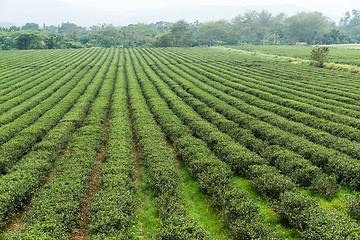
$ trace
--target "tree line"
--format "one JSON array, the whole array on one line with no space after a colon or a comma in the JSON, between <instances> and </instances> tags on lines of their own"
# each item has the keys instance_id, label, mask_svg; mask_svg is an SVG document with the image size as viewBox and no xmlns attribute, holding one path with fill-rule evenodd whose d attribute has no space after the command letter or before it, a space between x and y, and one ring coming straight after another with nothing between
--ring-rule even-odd
<instances>
[{"instance_id":1,"label":"tree line","mask_svg":"<svg viewBox=\"0 0 360 240\"><path fill-rule=\"evenodd\" d=\"M274 15L266 11L260 11L249 10L229 20L219 20L201 23L197 21L191 23L181 20L173 23L164 21L148 24L143 23L131 24L127 26L114 26L110 24L97 25L87 28L69 22L56 26L46 26L45 24L41 27L35 23L28 23L21 27L12 26L8 28L0 27L0 49L4 50L15 49L46 49L69 48L98 47L122 47L126 48L147 46L164 47L176 46L180 47L224 45L289 45L298 43L305 44L333 44L360 43L360 10L348 11L337 24L319 12L302 12L290 17L282 13Z\"/></svg>"}]
</instances>

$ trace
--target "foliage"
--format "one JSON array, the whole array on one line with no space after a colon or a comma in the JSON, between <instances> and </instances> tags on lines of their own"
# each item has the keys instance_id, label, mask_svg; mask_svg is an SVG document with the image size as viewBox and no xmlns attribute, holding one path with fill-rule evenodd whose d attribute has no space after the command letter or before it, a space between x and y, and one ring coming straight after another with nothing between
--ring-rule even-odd
<instances>
[{"instance_id":1,"label":"foliage","mask_svg":"<svg viewBox=\"0 0 360 240\"><path fill-rule=\"evenodd\" d=\"M282 194L279 209L279 216L290 223L289 224L302 231L302 236L306 239L332 239L337 238L340 236L351 239L356 239L358 236L360 228L355 223L350 220L348 216L338 215L333 212L329 212L319 206L314 200L307 196L304 196L290 192Z\"/></svg>"},{"instance_id":2,"label":"foliage","mask_svg":"<svg viewBox=\"0 0 360 240\"><path fill-rule=\"evenodd\" d=\"M138 210L139 198L136 193L134 144L138 146L140 163L147 177L148 192L153 196L149 201L159 222L154 236L144 236L156 239L212 239L184 200L181 186L183 176L177 165L179 160L187 168L206 198L225 223L231 239L282 239L277 233L279 226L297 231L305 239L359 239L359 210L360 157L358 140L360 135L358 77L353 75L279 62L238 53L210 48L160 48L116 49L93 48L73 50L14 51L0 52L0 62L3 67L0 81L0 227L4 227L19 213L21 208L31 201L31 206L22 217L25 223L10 239L49 239L68 238L74 229L79 227L79 208L89 197L89 182L95 166L100 168L97 190L90 202L91 223L85 226L90 239L129 239L139 237ZM337 196L338 186L344 184L356 194L344 197ZM248 186L240 187L234 184L236 175L247 179ZM264 218L270 211L273 217L270 221ZM48 179L51 171L56 173Z\"/></svg>"},{"instance_id":3,"label":"foliage","mask_svg":"<svg viewBox=\"0 0 360 240\"><path fill-rule=\"evenodd\" d=\"M351 37L355 42L359 42L360 38L360 27L359 29L360 23L360 10L353 9L351 12L349 11L346 12L344 17L340 19L340 25L341 29L342 29L349 32Z\"/></svg>"},{"instance_id":4,"label":"foliage","mask_svg":"<svg viewBox=\"0 0 360 240\"><path fill-rule=\"evenodd\" d=\"M318 12L308 13L303 12L289 18L288 21L289 27L289 31L292 37L294 42L304 41L310 44L316 44L317 39L322 37L330 31L331 23L329 19Z\"/></svg>"},{"instance_id":5,"label":"foliage","mask_svg":"<svg viewBox=\"0 0 360 240\"><path fill-rule=\"evenodd\" d=\"M208 46L217 45L221 45L227 42L230 25L227 21L223 20L218 20L220 21L210 22L200 24L197 30L196 35L200 41L202 43Z\"/></svg>"},{"instance_id":6,"label":"foliage","mask_svg":"<svg viewBox=\"0 0 360 240\"><path fill-rule=\"evenodd\" d=\"M358 221L360 221L360 194L358 193L357 192L354 196L348 197L347 202L346 200L346 204L348 211L348 212L350 216Z\"/></svg>"},{"instance_id":7,"label":"foliage","mask_svg":"<svg viewBox=\"0 0 360 240\"><path fill-rule=\"evenodd\" d=\"M348 11L340 22L339 26L319 12L301 13L288 17L283 13L273 15L266 11L249 10L244 13L238 15L229 21L225 20L212 21L201 23L197 21L191 23L181 20L173 23L164 21L148 24L140 23L123 26L115 26L108 24L97 25L89 28L82 27L70 22L63 23L58 26L48 26L44 24L41 29L37 23L28 23L21 27L0 28L0 49L4 50L15 49L45 49L90 47L94 46L107 47L119 47L128 48L144 46L165 47L192 47L202 45L208 46L219 45L279 45L287 45L302 42L309 44L339 44L356 42L360 44L360 30L358 22L360 18L359 10ZM30 36L28 31L32 31L35 36Z\"/></svg>"},{"instance_id":8,"label":"foliage","mask_svg":"<svg viewBox=\"0 0 360 240\"><path fill-rule=\"evenodd\" d=\"M40 30L40 28L38 24L36 23L27 23L20 29L25 30Z\"/></svg>"},{"instance_id":9,"label":"foliage","mask_svg":"<svg viewBox=\"0 0 360 240\"><path fill-rule=\"evenodd\" d=\"M155 47L169 47L173 46L173 41L174 41L172 33L169 29L168 31L164 32L156 37L153 42L152 45Z\"/></svg>"},{"instance_id":10,"label":"foliage","mask_svg":"<svg viewBox=\"0 0 360 240\"><path fill-rule=\"evenodd\" d=\"M281 59L287 60L286 56L287 57L291 57L290 61L300 61L309 58L309 53L315 48L312 46L231 46L231 48L236 49L242 49L253 53L263 53L267 55L271 55L272 59L283 60ZM335 62L340 64L355 65L360 65L360 61L357 57L359 54L359 49L352 49L360 46L358 45L335 45L329 50L329 54L327 56L328 62Z\"/></svg>"},{"instance_id":11,"label":"foliage","mask_svg":"<svg viewBox=\"0 0 360 240\"><path fill-rule=\"evenodd\" d=\"M18 49L23 50L27 49L25 50L36 48L40 48L38 47L39 43L39 37L37 34L33 33L21 33L15 40L15 45Z\"/></svg>"},{"instance_id":12,"label":"foliage","mask_svg":"<svg viewBox=\"0 0 360 240\"><path fill-rule=\"evenodd\" d=\"M319 67L323 67L324 64L326 60L326 56L327 56L329 52L329 48L327 47L320 47L313 49L311 52L310 59L316 61L316 63L315 65Z\"/></svg>"}]
</instances>

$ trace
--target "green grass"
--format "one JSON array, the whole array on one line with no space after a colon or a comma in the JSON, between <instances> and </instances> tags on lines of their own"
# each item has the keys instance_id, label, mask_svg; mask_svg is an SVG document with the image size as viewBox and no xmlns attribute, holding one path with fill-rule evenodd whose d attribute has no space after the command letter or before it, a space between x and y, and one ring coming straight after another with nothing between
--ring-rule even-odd
<instances>
[{"instance_id":1,"label":"green grass","mask_svg":"<svg viewBox=\"0 0 360 240\"><path fill-rule=\"evenodd\" d=\"M229 232L225 229L227 229L222 217L221 214L211 207L211 201L201 190L198 186L196 180L192 178L189 171L188 171L182 162L179 167L182 175L183 180L180 185L181 191L184 198L186 207L189 211L192 217L201 223L204 227L210 234L211 238L219 240L231 239Z\"/></svg>"},{"instance_id":2,"label":"green grass","mask_svg":"<svg viewBox=\"0 0 360 240\"><path fill-rule=\"evenodd\" d=\"M311 52L314 47L310 46L234 46L230 48L240 49L253 52L258 52L266 54L270 54L289 57L300 58L305 60L309 60ZM330 48L329 54L327 58L326 62L333 62L339 64L344 64L355 65L360 66L360 49L339 48Z\"/></svg>"},{"instance_id":3,"label":"green grass","mask_svg":"<svg viewBox=\"0 0 360 240\"><path fill-rule=\"evenodd\" d=\"M181 196L184 198L185 207L193 218L199 222L209 233L211 239L222 240L232 239L224 221L220 213L211 207L211 199L205 195L199 187L195 179L191 175L184 164L180 163L178 167L182 178L180 185ZM139 219L143 224L143 231L145 239L152 239L156 234L158 229L158 225L161 221L156 212L156 209L153 203L154 196L148 183L149 181L146 173L146 169L143 167L140 173L142 184L141 186L146 196L145 202L140 202L144 211L142 213L139 207ZM142 200L142 194L138 190L138 198ZM171 153L174 157L173 153Z\"/></svg>"},{"instance_id":4,"label":"green grass","mask_svg":"<svg viewBox=\"0 0 360 240\"><path fill-rule=\"evenodd\" d=\"M343 185L332 199L326 199L311 191L307 190L301 190L304 194L308 195L315 199L321 207L323 207L329 211L334 211L343 214L347 214L347 209L346 204L347 198L355 197L355 191L350 189L345 189L345 188Z\"/></svg>"},{"instance_id":5,"label":"green grass","mask_svg":"<svg viewBox=\"0 0 360 240\"><path fill-rule=\"evenodd\" d=\"M155 207L153 203L154 196L148 183L149 181L146 172L145 168L143 167L140 172L140 175L142 183L141 186L145 194L145 202L141 202L142 207L144 210L144 212L141 212L139 207L139 213L138 213L140 221L143 223L143 231L145 239L152 239L153 236L157 233L158 225L161 221L161 220L156 213L156 211ZM138 190L138 193L139 199L142 199L142 195Z\"/></svg>"},{"instance_id":6,"label":"green grass","mask_svg":"<svg viewBox=\"0 0 360 240\"><path fill-rule=\"evenodd\" d=\"M234 180L236 186L240 188L243 191L249 194L250 199L251 199L257 203L260 208L260 212L265 216L266 220L270 225L271 226L276 229L278 234L284 238L282 239L302 239L299 233L286 224L287 223L280 222L277 215L266 200L253 188L250 181L244 178L237 176L236 176Z\"/></svg>"}]
</instances>

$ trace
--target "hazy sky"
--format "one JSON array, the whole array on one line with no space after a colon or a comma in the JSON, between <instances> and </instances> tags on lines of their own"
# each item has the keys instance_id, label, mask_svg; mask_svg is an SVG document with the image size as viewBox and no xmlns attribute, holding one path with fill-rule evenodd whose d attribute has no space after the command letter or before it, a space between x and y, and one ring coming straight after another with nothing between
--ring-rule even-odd
<instances>
[{"instance_id":1,"label":"hazy sky","mask_svg":"<svg viewBox=\"0 0 360 240\"><path fill-rule=\"evenodd\" d=\"M66 0L0 0L0 22L10 22L19 25L30 22L53 24L59 24L63 21L68 21L83 25L91 25L99 23L104 23L125 24L140 22L151 22L159 20L172 21L183 19L190 21L197 20L203 21L214 20L218 20L218 18L230 19L234 17L235 11L241 10L241 7L264 7L272 5L292 4L296 12L305 10L310 11L319 11L335 20L339 20L346 12L355 9L360 9L360 0L336 0L331 1L327 0L250 0L179 0L177 1L165 0ZM218 9L220 14L216 14L217 8L213 8L207 12L203 9L198 7L204 5L225 6ZM224 8L230 5L232 8ZM208 17L203 15L208 13ZM162 9L170 11L161 11Z\"/></svg>"},{"instance_id":2,"label":"hazy sky","mask_svg":"<svg viewBox=\"0 0 360 240\"><path fill-rule=\"evenodd\" d=\"M336 0L331 1L327 0L256 0L187 0L174 1L168 0L132 0L128 1L108 0L57 0L59 1L71 3L80 6L88 5L86 7L107 10L124 10L147 9L157 8L167 6L183 6L206 5L217 5L240 6L262 6L266 5L289 4L293 4L316 11L328 12L336 15L342 12L347 12L349 9L360 8L360 0Z\"/></svg>"}]
</instances>

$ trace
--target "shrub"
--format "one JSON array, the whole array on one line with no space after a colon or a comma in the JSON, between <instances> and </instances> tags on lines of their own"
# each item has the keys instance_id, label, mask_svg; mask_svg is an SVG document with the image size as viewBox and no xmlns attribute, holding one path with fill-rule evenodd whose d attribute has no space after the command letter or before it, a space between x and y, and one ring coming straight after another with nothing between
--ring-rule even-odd
<instances>
[{"instance_id":1,"label":"shrub","mask_svg":"<svg viewBox=\"0 0 360 240\"><path fill-rule=\"evenodd\" d=\"M322 68L324 65L324 63L329 52L329 48L327 47L320 47L313 49L311 52L310 59L315 61L315 66L320 67Z\"/></svg>"},{"instance_id":2,"label":"shrub","mask_svg":"<svg viewBox=\"0 0 360 240\"><path fill-rule=\"evenodd\" d=\"M348 211L349 215L353 218L359 221L360 221L360 194L356 194L355 196L347 199L346 204Z\"/></svg>"},{"instance_id":3,"label":"shrub","mask_svg":"<svg viewBox=\"0 0 360 240\"><path fill-rule=\"evenodd\" d=\"M264 165L254 165L250 167L250 174L253 187L264 196L276 199L279 198L281 193L290 191L294 191L295 185L291 180L291 179L283 175L275 168L270 166Z\"/></svg>"}]
</instances>

